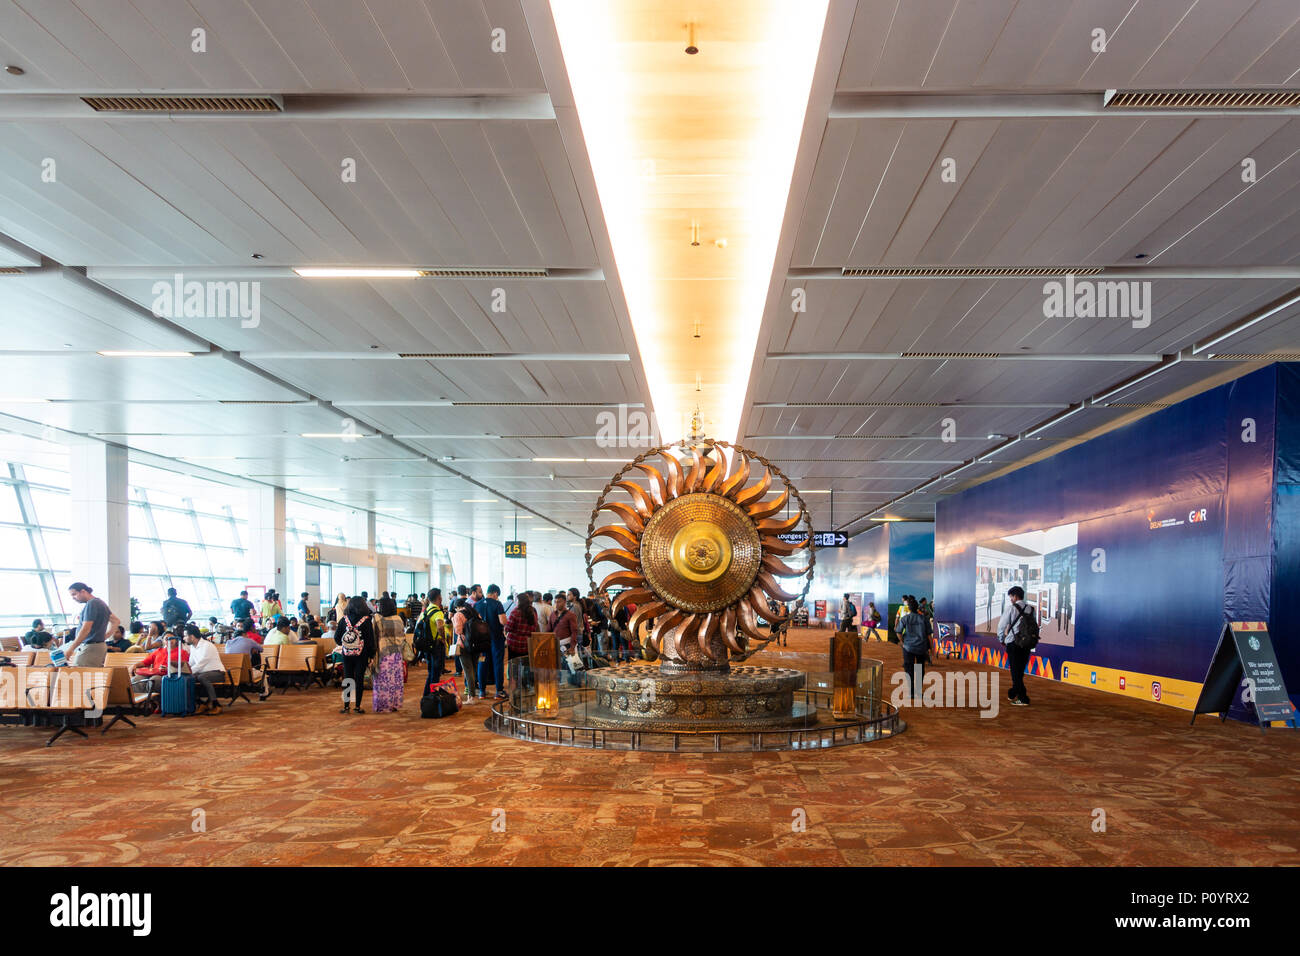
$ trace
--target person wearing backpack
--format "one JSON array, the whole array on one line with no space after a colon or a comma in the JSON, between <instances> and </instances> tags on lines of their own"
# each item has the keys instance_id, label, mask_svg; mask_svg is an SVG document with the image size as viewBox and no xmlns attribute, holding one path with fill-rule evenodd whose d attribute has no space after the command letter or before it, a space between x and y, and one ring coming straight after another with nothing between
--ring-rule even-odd
<instances>
[{"instance_id":1,"label":"person wearing backpack","mask_svg":"<svg viewBox=\"0 0 1300 956\"><path fill-rule=\"evenodd\" d=\"M902 639L903 665L906 672L913 702L917 699L917 683L923 681L925 664L929 662L929 649L930 627L928 618L919 613L918 604L914 597L908 597L906 603L906 611L898 620L896 630Z\"/></svg>"},{"instance_id":2,"label":"person wearing backpack","mask_svg":"<svg viewBox=\"0 0 1300 956\"><path fill-rule=\"evenodd\" d=\"M1012 684L1007 696L1015 706L1028 706L1030 702L1024 683L1024 674L1032 652L1038 641L1039 631L1035 608L1024 601L1024 590L1019 586L1012 586L1006 594L1012 601L1000 620L997 635L1005 647Z\"/></svg>"},{"instance_id":3,"label":"person wearing backpack","mask_svg":"<svg viewBox=\"0 0 1300 956\"><path fill-rule=\"evenodd\" d=\"M456 643L459 647L458 659L464 677L466 690L465 704L474 703L482 697L478 680L478 661L486 646L490 651L490 632L478 616L473 603L466 600L457 606L453 619Z\"/></svg>"},{"instance_id":4,"label":"person wearing backpack","mask_svg":"<svg viewBox=\"0 0 1300 956\"><path fill-rule=\"evenodd\" d=\"M349 601L336 633L343 664L343 706L339 713L347 714L350 710L359 715L363 713L364 680L367 669L376 649L376 642L370 609L367 602L361 597L353 597Z\"/></svg>"},{"instance_id":5,"label":"person wearing backpack","mask_svg":"<svg viewBox=\"0 0 1300 956\"><path fill-rule=\"evenodd\" d=\"M852 601L850 595L847 593L843 595L843 602L840 625L842 630L851 632L856 631L857 607Z\"/></svg>"},{"instance_id":6,"label":"person wearing backpack","mask_svg":"<svg viewBox=\"0 0 1300 956\"><path fill-rule=\"evenodd\" d=\"M878 641L882 641L886 640L881 636L879 629L882 619L879 611L873 602L868 602L866 616L866 623L868 635L873 637Z\"/></svg>"},{"instance_id":7,"label":"person wearing backpack","mask_svg":"<svg viewBox=\"0 0 1300 956\"><path fill-rule=\"evenodd\" d=\"M177 596L177 590L173 587L167 589L167 596L161 606L161 615L164 622L175 634L180 635L192 616L192 610L186 601Z\"/></svg>"},{"instance_id":8,"label":"person wearing backpack","mask_svg":"<svg viewBox=\"0 0 1300 956\"><path fill-rule=\"evenodd\" d=\"M448 644L445 614L441 605L442 592L440 588L433 588L428 592L425 608L416 626L415 639L416 650L422 654L428 663L428 677L425 687L441 682L445 664Z\"/></svg>"}]
</instances>

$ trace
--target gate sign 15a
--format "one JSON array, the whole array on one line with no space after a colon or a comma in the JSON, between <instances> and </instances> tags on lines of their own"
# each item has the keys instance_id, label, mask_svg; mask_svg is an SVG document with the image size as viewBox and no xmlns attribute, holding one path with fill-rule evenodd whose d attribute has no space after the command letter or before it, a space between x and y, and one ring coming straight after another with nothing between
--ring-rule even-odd
<instances>
[{"instance_id":1,"label":"gate sign 15a","mask_svg":"<svg viewBox=\"0 0 1300 956\"><path fill-rule=\"evenodd\" d=\"M814 531L813 546L817 548L828 547L842 548L847 546L848 536L842 532L828 531ZM807 535L802 532L779 533L778 538L785 543L797 543L803 541Z\"/></svg>"},{"instance_id":2,"label":"gate sign 15a","mask_svg":"<svg viewBox=\"0 0 1300 956\"><path fill-rule=\"evenodd\" d=\"M526 558L526 541L505 541L505 558Z\"/></svg>"}]
</instances>

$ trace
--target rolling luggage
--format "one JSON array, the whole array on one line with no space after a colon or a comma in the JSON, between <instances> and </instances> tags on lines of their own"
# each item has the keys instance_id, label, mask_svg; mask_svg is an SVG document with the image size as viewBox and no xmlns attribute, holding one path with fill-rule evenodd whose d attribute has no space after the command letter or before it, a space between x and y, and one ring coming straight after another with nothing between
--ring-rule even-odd
<instances>
[{"instance_id":1,"label":"rolling luggage","mask_svg":"<svg viewBox=\"0 0 1300 956\"><path fill-rule=\"evenodd\" d=\"M160 712L161 716L187 716L195 713L195 680L192 675L180 673L181 660L179 649L175 674L171 674L170 642L168 642L167 661L168 673L161 679Z\"/></svg>"}]
</instances>

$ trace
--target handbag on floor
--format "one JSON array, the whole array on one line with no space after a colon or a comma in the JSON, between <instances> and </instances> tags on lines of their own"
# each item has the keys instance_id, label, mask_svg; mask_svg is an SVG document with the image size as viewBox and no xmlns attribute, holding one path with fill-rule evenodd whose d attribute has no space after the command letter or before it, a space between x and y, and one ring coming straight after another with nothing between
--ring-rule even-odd
<instances>
[{"instance_id":1,"label":"handbag on floor","mask_svg":"<svg viewBox=\"0 0 1300 956\"><path fill-rule=\"evenodd\" d=\"M429 685L427 692L421 697L420 708L422 718L440 718L450 716L460 710L460 701L459 696L456 692L456 686L454 678Z\"/></svg>"}]
</instances>

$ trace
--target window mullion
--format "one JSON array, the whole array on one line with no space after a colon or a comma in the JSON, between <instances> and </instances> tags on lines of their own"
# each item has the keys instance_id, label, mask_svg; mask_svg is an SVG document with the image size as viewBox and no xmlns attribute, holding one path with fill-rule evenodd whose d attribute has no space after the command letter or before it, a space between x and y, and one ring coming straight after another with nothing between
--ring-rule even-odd
<instances>
[{"instance_id":1,"label":"window mullion","mask_svg":"<svg viewBox=\"0 0 1300 956\"><path fill-rule=\"evenodd\" d=\"M57 588L42 531L37 521L34 504L25 475L25 470L21 464L10 463L9 468L17 498L20 514L25 523L34 564L45 596L45 611L52 617L57 606L59 614L67 621L67 617Z\"/></svg>"}]
</instances>

